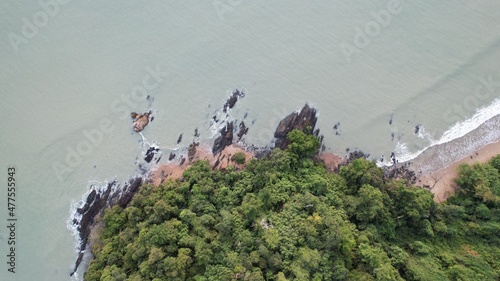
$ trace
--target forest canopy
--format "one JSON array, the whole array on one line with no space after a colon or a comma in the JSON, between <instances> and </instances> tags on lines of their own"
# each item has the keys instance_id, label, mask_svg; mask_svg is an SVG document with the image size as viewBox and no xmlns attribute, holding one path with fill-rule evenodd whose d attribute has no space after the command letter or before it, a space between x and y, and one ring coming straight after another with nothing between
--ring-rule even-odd
<instances>
[{"instance_id":1,"label":"forest canopy","mask_svg":"<svg viewBox=\"0 0 500 281\"><path fill-rule=\"evenodd\" d=\"M92 247L94 257L85 276L87 281L191 280L196 281L251 280L498 280L500 275L500 156L495 157L489 163L459 166L458 191L443 204L433 202L433 195L427 190L412 186L404 181L384 178L383 170L370 161L358 159L340 169L339 173L329 173L322 162L314 160L320 144L316 137L294 129L288 136L290 143L287 150L274 149L268 157L248 161L243 169L230 167L223 171L211 169L207 161L198 161L185 171L181 180L168 181L159 186L144 184L125 209L116 206L107 210L103 218L104 226L98 240Z\"/></svg>"}]
</instances>

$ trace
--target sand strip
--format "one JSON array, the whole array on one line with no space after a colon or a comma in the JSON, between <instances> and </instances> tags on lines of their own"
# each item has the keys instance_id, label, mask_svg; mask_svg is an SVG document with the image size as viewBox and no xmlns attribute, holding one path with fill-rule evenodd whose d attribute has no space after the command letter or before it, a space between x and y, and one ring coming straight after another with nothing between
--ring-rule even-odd
<instances>
[{"instance_id":1,"label":"sand strip","mask_svg":"<svg viewBox=\"0 0 500 281\"><path fill-rule=\"evenodd\" d=\"M438 171L426 174L420 174L418 177L417 185L423 187L428 186L431 192L434 193L434 202L442 202L448 198L455 190L456 184L454 180L458 175L457 170L460 164L484 163L488 161L493 157L500 154L500 141L498 142L489 144L479 149L469 156L462 159L445 168Z\"/></svg>"}]
</instances>

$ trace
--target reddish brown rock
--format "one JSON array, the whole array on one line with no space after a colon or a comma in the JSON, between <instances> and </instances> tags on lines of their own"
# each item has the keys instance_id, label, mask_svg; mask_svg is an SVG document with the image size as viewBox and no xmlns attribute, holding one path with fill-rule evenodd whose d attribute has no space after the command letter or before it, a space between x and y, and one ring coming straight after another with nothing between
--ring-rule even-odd
<instances>
[{"instance_id":1,"label":"reddish brown rock","mask_svg":"<svg viewBox=\"0 0 500 281\"><path fill-rule=\"evenodd\" d=\"M149 117L151 114L151 112L142 114L137 114L139 113L132 112L131 115L132 119L134 119L133 128L135 132L139 132L143 130L149 123L150 122Z\"/></svg>"}]
</instances>

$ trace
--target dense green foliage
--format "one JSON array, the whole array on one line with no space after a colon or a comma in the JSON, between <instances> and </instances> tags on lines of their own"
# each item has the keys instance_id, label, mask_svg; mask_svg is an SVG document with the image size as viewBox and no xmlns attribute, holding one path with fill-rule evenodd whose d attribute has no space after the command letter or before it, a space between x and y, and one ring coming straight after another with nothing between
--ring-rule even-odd
<instances>
[{"instance_id":1,"label":"dense green foliage","mask_svg":"<svg viewBox=\"0 0 500 281\"><path fill-rule=\"evenodd\" d=\"M194 280L198 281L245 280L498 280L500 273L499 205L500 185L500 158L496 157L490 163L460 167L460 176L457 180L461 190L444 204L434 204L432 194L426 190L410 186L404 182L384 179L382 170L372 162L359 159L342 168L339 174L329 174L321 163L315 163L311 158L320 144L315 137L294 131L288 135L291 142L288 151L274 150L269 158L249 161L244 169L211 170L207 162L197 162L184 172L183 180L169 181L158 187L145 184L126 209L115 207L107 211L104 217L105 225L99 240L92 249L95 256L85 276L85 280Z\"/></svg>"},{"instance_id":2,"label":"dense green foliage","mask_svg":"<svg viewBox=\"0 0 500 281\"><path fill-rule=\"evenodd\" d=\"M231 160L238 164L244 164L246 160L245 154L242 152L238 152L234 154L231 158Z\"/></svg>"}]
</instances>

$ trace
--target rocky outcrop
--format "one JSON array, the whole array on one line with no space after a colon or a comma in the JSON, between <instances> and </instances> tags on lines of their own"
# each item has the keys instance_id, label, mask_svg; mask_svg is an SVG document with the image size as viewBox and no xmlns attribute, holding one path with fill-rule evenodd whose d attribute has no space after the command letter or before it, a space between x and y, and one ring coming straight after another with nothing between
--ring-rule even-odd
<instances>
[{"instance_id":1,"label":"rocky outcrop","mask_svg":"<svg viewBox=\"0 0 500 281\"><path fill-rule=\"evenodd\" d=\"M224 105L223 108L223 112L226 113L227 113L228 110L233 108L238 100L240 98L245 96L245 94L244 92L237 89L235 90L234 90L232 94L228 99Z\"/></svg>"},{"instance_id":2,"label":"rocky outcrop","mask_svg":"<svg viewBox=\"0 0 500 281\"><path fill-rule=\"evenodd\" d=\"M298 129L304 131L305 133L312 134L317 121L316 110L310 107L306 104L301 110L300 112L296 112L292 113L284 118L279 124L276 130L274 135L275 139L275 147L278 147L282 149L286 149L289 143L287 139L287 134L294 129Z\"/></svg>"},{"instance_id":3,"label":"rocky outcrop","mask_svg":"<svg viewBox=\"0 0 500 281\"><path fill-rule=\"evenodd\" d=\"M142 114L139 114L135 112L132 112L131 115L132 118L134 123L133 124L133 128L135 132L139 132L141 131L149 124L150 120L149 118L151 114L151 110L150 112Z\"/></svg>"},{"instance_id":4,"label":"rocky outcrop","mask_svg":"<svg viewBox=\"0 0 500 281\"><path fill-rule=\"evenodd\" d=\"M80 243L79 247L80 253L75 264L74 271L70 274L72 275L76 272L82 260L89 243L88 239L94 223L97 217L103 215L105 209L110 208L116 205L125 208L130 202L134 195L139 189L143 182L142 178L135 178L128 181L122 189L117 181L110 182L104 190L99 191L94 188L88 195L85 203L81 208L77 209L77 213L82 218L78 221L74 220L73 223L77 225L77 229L80 236Z\"/></svg>"},{"instance_id":5,"label":"rocky outcrop","mask_svg":"<svg viewBox=\"0 0 500 281\"><path fill-rule=\"evenodd\" d=\"M415 172L410 169L410 167L411 163L399 163L395 164L392 164L394 165L388 167L384 167L384 174L385 178L389 179L393 179L404 180L409 184L416 184L417 180L417 176Z\"/></svg>"},{"instance_id":6,"label":"rocky outcrop","mask_svg":"<svg viewBox=\"0 0 500 281\"><path fill-rule=\"evenodd\" d=\"M215 155L220 153L226 147L232 144L233 138L233 134L234 126L233 122L229 122L220 131L220 136L215 139L212 149L212 153Z\"/></svg>"},{"instance_id":7,"label":"rocky outcrop","mask_svg":"<svg viewBox=\"0 0 500 281\"><path fill-rule=\"evenodd\" d=\"M239 142L241 140L243 136L247 134L249 129L242 120L239 125L239 132L237 133L238 139Z\"/></svg>"},{"instance_id":8,"label":"rocky outcrop","mask_svg":"<svg viewBox=\"0 0 500 281\"><path fill-rule=\"evenodd\" d=\"M146 152L146 154L144 160L148 163L150 163L152 161L156 154L158 154L160 151L160 149L154 146L150 146ZM161 159L158 158L156 162L157 162Z\"/></svg>"},{"instance_id":9,"label":"rocky outcrop","mask_svg":"<svg viewBox=\"0 0 500 281\"><path fill-rule=\"evenodd\" d=\"M173 160L176 156L176 154L172 151L169 155L169 159L168 157L169 161Z\"/></svg>"},{"instance_id":10,"label":"rocky outcrop","mask_svg":"<svg viewBox=\"0 0 500 281\"><path fill-rule=\"evenodd\" d=\"M188 150L188 159L189 163L193 162L194 159L196 155L197 149L197 148L199 145L199 143L193 142L193 143L189 145Z\"/></svg>"}]
</instances>

